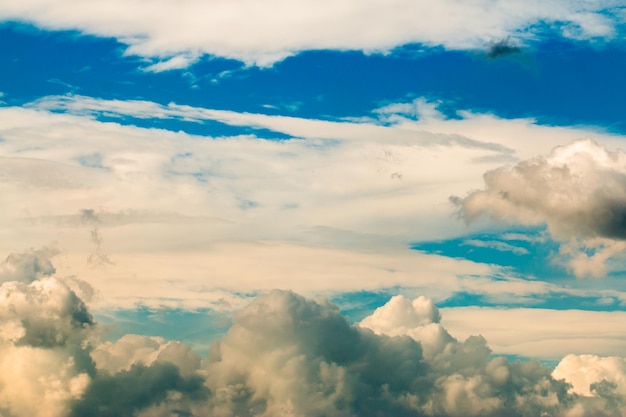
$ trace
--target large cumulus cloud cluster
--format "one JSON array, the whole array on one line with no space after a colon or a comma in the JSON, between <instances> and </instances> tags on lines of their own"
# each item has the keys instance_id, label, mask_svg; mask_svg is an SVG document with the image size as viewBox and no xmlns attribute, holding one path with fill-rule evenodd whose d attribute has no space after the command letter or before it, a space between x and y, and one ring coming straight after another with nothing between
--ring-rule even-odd
<instances>
[{"instance_id":1,"label":"large cumulus cloud cluster","mask_svg":"<svg viewBox=\"0 0 626 417\"><path fill-rule=\"evenodd\" d=\"M57 278L45 251L10 256L0 267L0 416L266 416L569 416L626 416L626 363L623 358L604 358L588 355L566 357L553 372L534 361L511 362L502 357L493 357L485 339L478 335L459 342L440 323L441 315L431 300L423 296L411 301L398 295L357 325L350 324L337 307L325 301L314 301L290 292L277 290L258 297L249 306L233 314L233 325L222 339L213 343L208 357L201 357L185 344L156 337L126 335L114 343L101 341L98 327L81 298L65 279Z\"/></svg>"},{"instance_id":2,"label":"large cumulus cloud cluster","mask_svg":"<svg viewBox=\"0 0 626 417\"><path fill-rule=\"evenodd\" d=\"M464 199L453 198L460 205L460 214L469 222L482 215L487 215L496 220L527 225L546 225L550 234L563 243L559 253L577 276L603 276L606 272L605 262L608 258L626 249L626 153L620 151L612 152L590 140L583 140L555 148L548 157L539 157L489 171L484 175L485 189L472 192Z\"/></svg>"}]
</instances>

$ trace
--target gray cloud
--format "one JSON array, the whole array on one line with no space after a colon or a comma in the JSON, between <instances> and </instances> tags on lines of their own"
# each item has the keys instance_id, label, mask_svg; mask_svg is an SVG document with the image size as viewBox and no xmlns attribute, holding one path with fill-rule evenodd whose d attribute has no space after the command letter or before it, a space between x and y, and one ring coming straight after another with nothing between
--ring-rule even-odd
<instances>
[{"instance_id":1,"label":"gray cloud","mask_svg":"<svg viewBox=\"0 0 626 417\"><path fill-rule=\"evenodd\" d=\"M521 47L517 46L511 41L510 37L508 37L495 42L491 42L485 54L486 58L491 59L497 58L510 55L515 55L521 53Z\"/></svg>"},{"instance_id":2,"label":"gray cloud","mask_svg":"<svg viewBox=\"0 0 626 417\"><path fill-rule=\"evenodd\" d=\"M51 257L57 254L56 250L52 248L43 248L45 249L33 250L22 253L11 253L0 265L0 282L17 281L25 283L30 283L42 276L49 276L55 273L55 269L50 260Z\"/></svg>"},{"instance_id":3,"label":"gray cloud","mask_svg":"<svg viewBox=\"0 0 626 417\"><path fill-rule=\"evenodd\" d=\"M169 402L173 413L180 415L188 412L184 410L186 402L192 402L204 400L208 397L209 391L203 384L203 378L198 375L183 377L177 367L170 363L156 362L149 366L138 364L133 365L129 370L123 370L114 374L100 372L93 380L80 399L72 406L71 417L114 417L135 415L139 410ZM176 410L179 406L183 410Z\"/></svg>"},{"instance_id":4,"label":"gray cloud","mask_svg":"<svg viewBox=\"0 0 626 417\"><path fill-rule=\"evenodd\" d=\"M562 248L562 255L568 255L571 267L577 275L601 275L606 272L602 265L607 258L624 249L626 238L626 155L623 151L611 152L590 140L582 140L568 145L555 148L548 157L539 157L489 171L484 175L485 189L471 192L466 198L452 197L452 202L458 205L461 217L470 222L485 214L496 221L531 225L545 224L553 237L568 244ZM589 250L594 254L587 257Z\"/></svg>"},{"instance_id":5,"label":"gray cloud","mask_svg":"<svg viewBox=\"0 0 626 417\"><path fill-rule=\"evenodd\" d=\"M87 224L91 227L90 232L91 241L95 246L94 252L88 257L88 263L93 266L100 266L112 263L107 254L102 249L103 239L100 233L100 226L102 222L98 213L93 209L82 209L80 212L80 219L83 224Z\"/></svg>"}]
</instances>

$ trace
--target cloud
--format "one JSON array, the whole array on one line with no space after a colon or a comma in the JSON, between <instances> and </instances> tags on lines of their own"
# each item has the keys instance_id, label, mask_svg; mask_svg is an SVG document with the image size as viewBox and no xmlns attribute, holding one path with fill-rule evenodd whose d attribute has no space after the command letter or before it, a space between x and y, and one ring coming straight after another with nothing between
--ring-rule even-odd
<instances>
[{"instance_id":1,"label":"cloud","mask_svg":"<svg viewBox=\"0 0 626 417\"><path fill-rule=\"evenodd\" d=\"M603 356L617 356L622 355L626 346L626 336L622 330L622 324L626 318L626 313L622 311L589 311L573 309L567 310L555 310L540 308L499 308L477 307L442 308L442 324L453 334L460 338L465 338L475 334L482 334L489 342L491 347L496 353L557 360L570 353L583 354L588 353Z\"/></svg>"},{"instance_id":2,"label":"cloud","mask_svg":"<svg viewBox=\"0 0 626 417\"><path fill-rule=\"evenodd\" d=\"M475 246L473 247L491 248L500 251L507 252L511 252L517 255L526 255L530 252L525 248L517 246L512 245L504 242L492 240L493 241L486 240L468 239L463 242L464 245Z\"/></svg>"},{"instance_id":3,"label":"cloud","mask_svg":"<svg viewBox=\"0 0 626 417\"><path fill-rule=\"evenodd\" d=\"M552 237L563 242L561 254L567 257L571 268L576 275L603 276L606 272L604 262L612 256L626 249L626 167L626 155L621 151L613 152L590 140L583 140L555 148L548 157L538 157L488 172L484 175L485 189L472 192L464 199L455 199L459 206L459 214L470 223L482 215L486 215L497 221L530 225L546 224Z\"/></svg>"},{"instance_id":4,"label":"cloud","mask_svg":"<svg viewBox=\"0 0 626 417\"><path fill-rule=\"evenodd\" d=\"M419 43L429 46L443 46L448 49L481 49L488 40L510 37L526 42L538 36L542 22L552 27L563 36L577 39L610 38L616 35L616 25L621 24L618 1L600 4L593 1L574 2L523 0L461 2L443 1L436 4L425 1L395 0L391 3L380 0L370 2L366 5L356 0L330 1L301 0L297 1L272 0L263 2L244 0L225 2L192 0L184 3L166 0L153 4L148 8L141 2L91 0L78 6L68 1L25 0L15 4L0 6L0 18L26 22L48 30L77 30L86 34L115 38L127 46L126 54L149 58L155 62L146 69L159 72L192 64L198 55L207 54L236 59L260 66L267 66L304 50L360 50L366 52L388 52L401 45Z\"/></svg>"},{"instance_id":5,"label":"cloud","mask_svg":"<svg viewBox=\"0 0 626 417\"><path fill-rule=\"evenodd\" d=\"M600 415L612 415L623 416L626 408L626 358L620 357L601 357L594 355L567 355L560 362L553 372L553 377L566 380L571 385L570 392L586 397L587 402L596 401L595 407L602 410L594 411ZM578 405L578 414L590 413L583 403Z\"/></svg>"},{"instance_id":6,"label":"cloud","mask_svg":"<svg viewBox=\"0 0 626 417\"><path fill-rule=\"evenodd\" d=\"M91 354L98 368L113 374L123 370L128 371L134 366L139 365L150 366L157 362L165 362L174 364L183 376L189 375L200 368L202 358L192 350L189 346L177 341L169 341L163 338L154 336L144 336L132 334L128 334L123 336L114 343L105 342L95 347Z\"/></svg>"},{"instance_id":7,"label":"cloud","mask_svg":"<svg viewBox=\"0 0 626 417\"><path fill-rule=\"evenodd\" d=\"M103 238L100 232L101 219L94 209L83 209L79 211L81 222L90 226L91 226L90 234L91 240L95 247L93 253L88 257L87 262L91 265L96 267L111 264L111 262L107 254L102 250Z\"/></svg>"},{"instance_id":8,"label":"cloud","mask_svg":"<svg viewBox=\"0 0 626 417\"><path fill-rule=\"evenodd\" d=\"M73 404L69 417L89 416L100 417L112 417L128 415L136 415L139 411L151 407L155 408L165 403L169 411L179 415L184 414L187 402L203 400L208 397L209 392L203 384L203 377L195 375L185 377L180 374L180 370L173 364L168 362L158 362L149 366L141 365L134 365L128 370L123 370L111 375L102 371L95 377L78 401ZM148 415L157 415L155 412Z\"/></svg>"},{"instance_id":9,"label":"cloud","mask_svg":"<svg viewBox=\"0 0 626 417\"><path fill-rule=\"evenodd\" d=\"M24 247L56 241L65 250L59 276L83 276L102 293L98 306L132 308L137 302L154 307L164 305L191 308L228 303L239 305L243 297L231 295L233 290L245 294L277 287L311 294L315 291L370 289L399 285L428 288L428 295L439 297L461 289L459 276L493 274L491 267L408 251L407 245L416 240L439 240L467 232L463 223L452 221L448 196L481 187L481 174L503 163L546 151L556 144L591 135L610 149L624 139L590 129L543 126L531 119L504 120L492 115L463 113L456 119L446 119L432 101L419 100L409 103L394 103L374 113L375 119L357 122L319 120L226 111L143 101L102 100L82 96L52 97L39 100L28 108L11 107L1 108L0 188L6 203L0 217L5 233L5 254L16 244ZM185 120L201 123L205 120L269 129L298 139L276 141L262 140L250 135L218 138L133 126L133 117ZM85 224L80 213L87 208L95 208L99 237L106 236L106 255L116 263L103 271L85 268L85 259L94 254L94 243L83 227L93 230L96 223ZM97 121L100 115L116 116L119 123ZM84 164L85 158L95 156L95 163ZM484 285L482 291L503 287Z\"/></svg>"},{"instance_id":10,"label":"cloud","mask_svg":"<svg viewBox=\"0 0 626 417\"><path fill-rule=\"evenodd\" d=\"M434 359L422 356L421 344L415 339L404 336L391 337L375 334L361 327L351 327L334 306L307 300L292 293L276 291L258 298L248 307L233 317L233 327L212 351L214 358L208 367L210 375L219 375L220 385L211 385L213 392L227 385L227 405L234 413L257 406L258 414L274 416L289 413L296 415L399 415L414 416L437 415L537 415L542 411L555 411L561 407L560 399L565 396L566 386L552 379L548 370L535 363L510 364L501 358L489 360L490 351L481 337L470 337L464 343L452 339L437 352ZM384 309L388 308L387 316L402 315L395 321L413 330L433 323L423 323L434 318L435 311L428 299L416 299L412 313L401 299L393 298L389 306L381 307L369 322L379 322Z\"/></svg>"},{"instance_id":11,"label":"cloud","mask_svg":"<svg viewBox=\"0 0 626 417\"><path fill-rule=\"evenodd\" d=\"M33 250L23 253L11 253L0 265L0 282L16 281L28 284L43 276L49 276L55 274L55 269L50 260L50 258L59 252L51 247L38 250Z\"/></svg>"},{"instance_id":12,"label":"cloud","mask_svg":"<svg viewBox=\"0 0 626 417\"><path fill-rule=\"evenodd\" d=\"M485 157L515 158L539 152L548 144L591 135L611 147L623 137L596 133L592 130L542 126L529 119L507 120L493 116L467 114L458 120L448 120L424 101L377 113L379 119L363 122L327 121L234 112L133 101L113 101L74 96L49 98L32 105L38 108L2 108L0 188L7 203L0 216L9 243L25 247L57 241L66 250L60 276L83 276L103 294L98 303L127 308L140 301L154 307L161 305L196 307L224 298L239 303L227 294L233 290L245 293L276 287L304 292L397 286L430 287L428 295L459 290L457 274L490 274L490 268L434 256L418 255L405 248L410 241L443 239L466 232L464 224L450 220L449 196L481 187L481 174L502 164L501 160L483 161ZM215 138L94 120L100 114L117 115L120 122L130 123L126 116L169 118L198 121L215 119L234 124L259 126L300 138L282 141L259 140L253 136ZM117 264L107 266L108 272L85 269L85 259L93 255L94 243L80 226L94 229L94 224L85 224L79 213L86 208L96 208L99 235L105 237L107 256ZM80 157L98 154L97 166L84 166ZM255 201L256 207L244 209L242 201ZM385 118L395 116L393 124Z\"/></svg>"},{"instance_id":13,"label":"cloud","mask_svg":"<svg viewBox=\"0 0 626 417\"><path fill-rule=\"evenodd\" d=\"M0 414L15 417L39 416L44 417L61 417L77 415L107 416L130 415L140 409L168 402L172 407L191 398L204 399L208 394L203 377L195 373L201 360L189 347L177 342L167 342L161 339L138 336L126 336L114 344L99 342L99 330L84 302L61 280L53 276L54 270L44 250L10 255L4 265L30 265L12 274L13 280L6 274L0 286ZM149 353L158 350L152 359ZM44 269L31 265L45 265Z\"/></svg>"},{"instance_id":14,"label":"cloud","mask_svg":"<svg viewBox=\"0 0 626 417\"><path fill-rule=\"evenodd\" d=\"M3 265L19 266L10 277L5 274L0 289L0 410L10 416L31 416L54 417L67 415L70 402L81 397L95 372L95 368L89 353L88 343L95 325L92 317L83 301L64 283L52 276L54 270L45 251L33 251L28 253L10 255Z\"/></svg>"},{"instance_id":15,"label":"cloud","mask_svg":"<svg viewBox=\"0 0 626 417\"><path fill-rule=\"evenodd\" d=\"M577 394L585 396L594 396L593 390L593 386L604 381L614 385L615 392L626 400L626 358L613 356L614 357L603 357L588 354L580 355L571 354L564 357L553 371L552 375L556 378L567 380L572 386L571 391Z\"/></svg>"},{"instance_id":16,"label":"cloud","mask_svg":"<svg viewBox=\"0 0 626 417\"><path fill-rule=\"evenodd\" d=\"M182 343L149 336L126 335L115 342L100 342L98 328L81 299L57 278L30 268L30 278L0 284L0 408L4 414L19 417L33 416L204 415L230 416L241 415L269 417L291 415L368 416L372 415L439 416L617 416L624 411L624 394L619 386L623 373L622 358L566 357L554 372L536 362L510 362L501 357L493 357L484 337L472 336L461 342L440 325L441 314L430 299L421 296L412 301L396 296L357 326L350 324L337 307L325 301L310 300L289 291L275 290L255 298L249 305L233 314L232 326L222 339L213 343L208 357L203 359ZM587 382L591 383L589 391L582 391ZM38 264L47 265L44 254ZM10 259L26 259L15 254Z\"/></svg>"},{"instance_id":17,"label":"cloud","mask_svg":"<svg viewBox=\"0 0 626 417\"><path fill-rule=\"evenodd\" d=\"M505 56L518 54L521 52L521 48L513 43L509 37L508 37L496 42L491 42L487 50L485 55L488 59L492 59L501 57Z\"/></svg>"}]
</instances>

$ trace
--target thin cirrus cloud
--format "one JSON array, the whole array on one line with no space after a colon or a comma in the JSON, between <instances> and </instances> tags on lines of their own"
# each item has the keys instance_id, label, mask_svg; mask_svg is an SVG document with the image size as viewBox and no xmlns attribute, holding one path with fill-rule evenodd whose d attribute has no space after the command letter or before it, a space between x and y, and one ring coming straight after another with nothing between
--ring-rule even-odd
<instances>
[{"instance_id":1,"label":"thin cirrus cloud","mask_svg":"<svg viewBox=\"0 0 626 417\"><path fill-rule=\"evenodd\" d=\"M226 2L197 0L181 2L163 0L158 2L90 0L77 4L60 0L29 0L4 4L0 8L2 19L28 22L49 30L76 30L86 34L115 38L127 46L126 54L142 56L153 61L146 69L150 71L161 71L186 67L203 54L232 58L251 64L266 66L304 50L359 50L367 52L387 52L401 45L419 43L428 46L443 46L448 49L481 49L492 43L511 37L523 42L532 41L543 25L555 29L562 36L578 39L613 38L621 21L618 1L599 3L595 1L562 2L556 1L436 2L399 0L362 3L358 1L292 1L276 0L261 3L247 0Z\"/></svg>"}]
</instances>

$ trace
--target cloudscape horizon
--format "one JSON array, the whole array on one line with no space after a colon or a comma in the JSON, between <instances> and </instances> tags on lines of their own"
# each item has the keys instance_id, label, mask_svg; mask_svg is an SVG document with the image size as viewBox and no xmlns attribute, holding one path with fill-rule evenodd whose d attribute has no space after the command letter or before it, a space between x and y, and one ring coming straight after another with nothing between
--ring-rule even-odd
<instances>
[{"instance_id":1,"label":"cloudscape horizon","mask_svg":"<svg viewBox=\"0 0 626 417\"><path fill-rule=\"evenodd\" d=\"M0 3L1 60L0 114L0 417L205 416L626 417L626 82L626 6L620 1L411 1L209 0L109 1L26 0Z\"/></svg>"}]
</instances>

